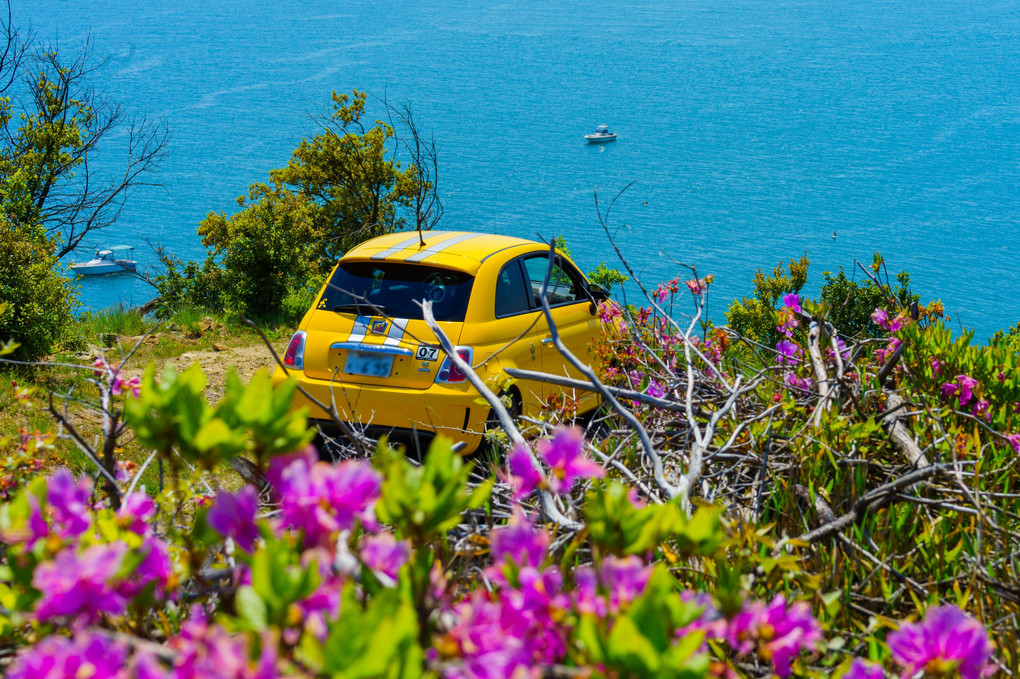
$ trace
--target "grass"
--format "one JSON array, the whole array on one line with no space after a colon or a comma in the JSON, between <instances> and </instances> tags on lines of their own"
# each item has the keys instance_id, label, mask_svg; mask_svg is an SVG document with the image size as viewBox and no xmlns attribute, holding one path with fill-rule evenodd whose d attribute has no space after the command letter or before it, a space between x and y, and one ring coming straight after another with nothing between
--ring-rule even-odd
<instances>
[{"instance_id":1,"label":"grass","mask_svg":"<svg viewBox=\"0 0 1020 679\"><path fill-rule=\"evenodd\" d=\"M81 353L88 347L100 347L111 364L116 364L135 347L134 338L153 332L149 340L142 343L126 365L128 373L137 374L151 361L159 365L190 351L212 350L214 344L244 346L262 343L257 334L236 316L214 315L202 309L182 309L163 324L121 304L102 311L84 314L76 325L69 329L65 352L51 357L53 362L88 366L92 361ZM66 403L66 415L86 441L94 445L99 440L101 421L97 412L84 404L97 398L90 370L52 366L21 368L0 363L0 456L8 458L17 451L23 429L29 433L57 431L57 422L48 410L49 393L54 393L54 406L65 413L65 401L60 395L72 395L72 399ZM65 465L75 473L99 477L94 464L69 438L58 438L52 447L41 453L44 473ZM120 458L142 465L151 451L140 449L129 432L123 437ZM159 466L154 462L146 470L140 482L152 494L159 490ZM289 337L292 328L269 324L261 329L272 340ZM30 399L18 398L16 385L36 387L35 397Z\"/></svg>"}]
</instances>

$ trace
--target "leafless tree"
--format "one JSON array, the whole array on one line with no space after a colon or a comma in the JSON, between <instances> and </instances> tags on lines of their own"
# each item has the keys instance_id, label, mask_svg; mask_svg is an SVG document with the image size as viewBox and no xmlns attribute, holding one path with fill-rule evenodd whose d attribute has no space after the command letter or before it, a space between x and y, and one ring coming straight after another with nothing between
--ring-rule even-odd
<instances>
[{"instance_id":1,"label":"leafless tree","mask_svg":"<svg viewBox=\"0 0 1020 679\"><path fill-rule=\"evenodd\" d=\"M78 51L64 51L48 45L32 51L32 45L13 27L9 7L6 21L0 28L8 42L0 62L0 88L10 90L13 98L0 127L0 153L4 174L22 173L25 180L17 207L7 206L7 211L25 223L39 223L55 241L58 258L74 251L88 235L114 224L120 217L125 201L137 187L157 185L153 177L167 153L170 136L166 123L143 115L132 115L95 86L96 76L104 62L94 57L94 42L88 37Z\"/></svg>"},{"instance_id":2,"label":"leafless tree","mask_svg":"<svg viewBox=\"0 0 1020 679\"><path fill-rule=\"evenodd\" d=\"M443 206L438 194L438 151L433 134L426 137L415 119L410 104L392 105L384 100L391 117L391 128L394 117L405 133L397 136L398 143L409 155L416 172L416 184L413 198L415 223L422 244L424 247L423 231L430 230L438 224L443 214Z\"/></svg>"}]
</instances>

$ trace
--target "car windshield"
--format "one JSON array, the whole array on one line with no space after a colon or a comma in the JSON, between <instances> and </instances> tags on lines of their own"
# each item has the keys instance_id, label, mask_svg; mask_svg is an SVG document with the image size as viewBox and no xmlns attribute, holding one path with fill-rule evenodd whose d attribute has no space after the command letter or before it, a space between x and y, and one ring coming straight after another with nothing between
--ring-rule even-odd
<instances>
[{"instance_id":1,"label":"car windshield","mask_svg":"<svg viewBox=\"0 0 1020 679\"><path fill-rule=\"evenodd\" d=\"M337 267L317 306L321 309L364 315L385 315L396 318L422 319L422 309L415 303L427 299L433 301L433 311L437 320L463 322L473 281L473 276L466 273L435 267L394 262L346 262Z\"/></svg>"}]
</instances>

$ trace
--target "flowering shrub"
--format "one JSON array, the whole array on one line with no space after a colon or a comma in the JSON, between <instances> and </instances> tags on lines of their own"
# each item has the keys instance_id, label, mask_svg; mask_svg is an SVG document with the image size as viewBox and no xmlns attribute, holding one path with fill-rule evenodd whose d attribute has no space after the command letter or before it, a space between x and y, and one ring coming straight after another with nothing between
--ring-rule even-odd
<instances>
[{"instance_id":1,"label":"flowering shrub","mask_svg":"<svg viewBox=\"0 0 1020 679\"><path fill-rule=\"evenodd\" d=\"M603 302L597 313L616 329L598 346L617 411L600 431L582 421L549 425L544 433L512 447L492 475L484 473L440 435L419 465L381 441L371 459L353 457L335 465L320 461L301 413L289 413L291 385L274 392L264 372L245 385L232 376L218 405L207 404L199 369L124 381L121 368L105 360L90 367L95 407L110 456L93 453L97 480L61 467L40 478L24 467L0 507L0 630L7 652L0 660L6 676L138 679L209 677L599 677L904 676L978 677L1016 667L1012 560L1018 529L1014 461L1020 442L1020 380L1016 355L1001 347L975 348L937 323L883 321L884 335L859 342L836 335L819 304L795 292L778 295L770 321L777 343L751 342L727 329L699 326L710 277L688 283L695 315L681 323L657 303L641 309ZM118 454L125 430L143 447L145 464L127 464ZM226 466L243 456L257 472L245 484L227 483ZM149 463L167 467L167 485L146 490L140 482ZM48 436L28 437L24 451L37 450ZM672 297L682 290L679 278L661 287Z\"/></svg>"}]
</instances>

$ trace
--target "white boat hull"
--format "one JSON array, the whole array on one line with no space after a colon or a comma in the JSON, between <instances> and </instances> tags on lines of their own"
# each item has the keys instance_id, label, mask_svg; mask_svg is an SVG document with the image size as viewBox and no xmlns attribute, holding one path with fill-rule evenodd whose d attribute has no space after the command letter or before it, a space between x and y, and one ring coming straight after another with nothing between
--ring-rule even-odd
<instances>
[{"instance_id":1,"label":"white boat hull","mask_svg":"<svg viewBox=\"0 0 1020 679\"><path fill-rule=\"evenodd\" d=\"M96 275L134 271L137 265L133 262L126 262L121 263L105 261L101 261L94 264L91 262L73 265L69 268L78 275Z\"/></svg>"},{"instance_id":2,"label":"white boat hull","mask_svg":"<svg viewBox=\"0 0 1020 679\"><path fill-rule=\"evenodd\" d=\"M590 143L602 143L614 141L616 140L617 136L616 134L602 135L598 135L592 134L590 135L585 135L585 139Z\"/></svg>"}]
</instances>

